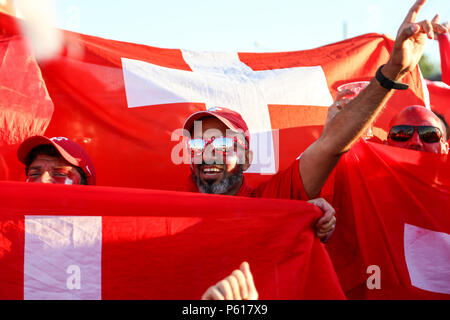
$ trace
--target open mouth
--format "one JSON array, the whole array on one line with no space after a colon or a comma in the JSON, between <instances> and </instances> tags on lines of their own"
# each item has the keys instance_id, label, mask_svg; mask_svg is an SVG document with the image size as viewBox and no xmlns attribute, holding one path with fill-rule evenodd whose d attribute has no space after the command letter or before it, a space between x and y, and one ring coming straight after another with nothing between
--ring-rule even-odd
<instances>
[{"instance_id":1,"label":"open mouth","mask_svg":"<svg viewBox=\"0 0 450 320\"><path fill-rule=\"evenodd\" d=\"M221 177L224 171L224 169L222 166L212 165L203 165L200 169L200 173L202 178L205 180L215 180L220 177Z\"/></svg>"}]
</instances>

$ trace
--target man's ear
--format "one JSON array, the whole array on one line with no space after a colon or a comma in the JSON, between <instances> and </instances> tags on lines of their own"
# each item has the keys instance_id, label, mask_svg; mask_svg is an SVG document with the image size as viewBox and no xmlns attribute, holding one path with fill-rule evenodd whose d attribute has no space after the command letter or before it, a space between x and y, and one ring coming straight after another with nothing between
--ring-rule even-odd
<instances>
[{"instance_id":1,"label":"man's ear","mask_svg":"<svg viewBox=\"0 0 450 320\"><path fill-rule=\"evenodd\" d=\"M444 154L448 154L449 150L449 143L447 142L445 142L441 148L441 153Z\"/></svg>"},{"instance_id":2,"label":"man's ear","mask_svg":"<svg viewBox=\"0 0 450 320\"><path fill-rule=\"evenodd\" d=\"M250 150L246 150L245 155L245 162L243 166L243 171L246 171L250 166L252 162L253 158L253 152Z\"/></svg>"}]
</instances>

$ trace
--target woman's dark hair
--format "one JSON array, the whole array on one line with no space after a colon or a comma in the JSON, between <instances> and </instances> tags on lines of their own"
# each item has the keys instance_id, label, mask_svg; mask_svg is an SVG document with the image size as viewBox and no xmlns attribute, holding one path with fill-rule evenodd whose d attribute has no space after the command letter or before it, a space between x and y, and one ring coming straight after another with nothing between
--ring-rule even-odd
<instances>
[{"instance_id":1,"label":"woman's dark hair","mask_svg":"<svg viewBox=\"0 0 450 320\"><path fill-rule=\"evenodd\" d=\"M31 150L29 154L27 156L25 160L25 172L28 177L28 173L29 167L34 160L38 155L46 155L54 157L63 158L61 155L54 146L50 145L39 145ZM76 166L73 167L79 172L81 179L80 184L83 185L88 185L86 175L80 167Z\"/></svg>"}]
</instances>

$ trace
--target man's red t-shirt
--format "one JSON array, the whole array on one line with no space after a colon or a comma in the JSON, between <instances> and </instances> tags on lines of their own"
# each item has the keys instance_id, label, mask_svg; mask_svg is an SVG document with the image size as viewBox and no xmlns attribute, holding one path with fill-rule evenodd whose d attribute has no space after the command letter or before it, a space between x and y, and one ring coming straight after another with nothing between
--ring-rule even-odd
<instances>
[{"instance_id":1,"label":"man's red t-shirt","mask_svg":"<svg viewBox=\"0 0 450 320\"><path fill-rule=\"evenodd\" d=\"M245 176L241 187L237 193L236 196L263 198L271 198L303 200L305 201L310 200L305 191L299 171L299 161L297 158L290 167L276 174L266 182L262 183L255 188L252 187L245 182ZM186 186L185 191L192 192L199 192L198 188L191 176Z\"/></svg>"}]
</instances>

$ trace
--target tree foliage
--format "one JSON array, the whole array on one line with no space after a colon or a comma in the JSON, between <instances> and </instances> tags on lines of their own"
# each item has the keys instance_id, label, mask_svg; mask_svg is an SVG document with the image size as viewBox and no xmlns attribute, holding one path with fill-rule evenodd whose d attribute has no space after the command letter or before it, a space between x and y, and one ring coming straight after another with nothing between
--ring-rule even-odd
<instances>
[{"instance_id":1,"label":"tree foliage","mask_svg":"<svg viewBox=\"0 0 450 320\"><path fill-rule=\"evenodd\" d=\"M435 64L434 64L428 56L424 54L420 60L419 63L419 67L421 71L424 78L430 78L436 76L440 71L440 67Z\"/></svg>"}]
</instances>

